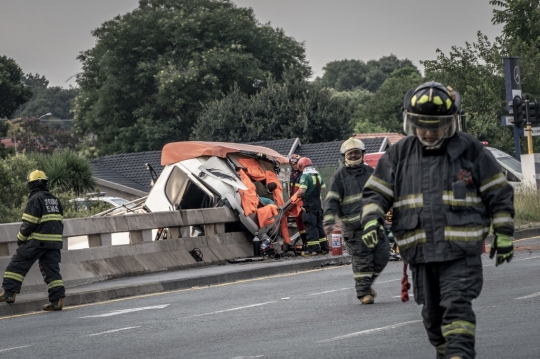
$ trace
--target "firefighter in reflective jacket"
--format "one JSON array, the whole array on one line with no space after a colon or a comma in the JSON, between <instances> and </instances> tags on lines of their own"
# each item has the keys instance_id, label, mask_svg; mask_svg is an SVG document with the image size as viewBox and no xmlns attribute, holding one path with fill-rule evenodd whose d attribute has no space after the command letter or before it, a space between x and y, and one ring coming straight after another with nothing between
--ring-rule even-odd
<instances>
[{"instance_id":1,"label":"firefighter in reflective jacket","mask_svg":"<svg viewBox=\"0 0 540 359\"><path fill-rule=\"evenodd\" d=\"M302 171L298 170L297 164L301 157L301 156L297 154L293 154L289 160L289 163L291 167L291 171L289 185L289 192L291 197L298 191L300 184L300 179L302 175ZM306 233L305 226L302 220L302 216L300 215L294 218L296 223L298 232L302 241L304 251L307 247L307 238Z\"/></svg>"},{"instance_id":2,"label":"firefighter in reflective jacket","mask_svg":"<svg viewBox=\"0 0 540 359\"><path fill-rule=\"evenodd\" d=\"M342 233L349 253L352 257L352 267L357 297L362 304L373 304L376 292L372 287L373 283L388 263L389 257L389 245L387 240L382 240L373 248L367 247L362 241L362 227L361 223L362 203L362 189L374 170L363 162L365 147L363 142L354 138L350 138L343 143L340 151L344 158L345 165L337 170L333 175L328 193L325 200L323 224L326 234L331 235L337 215L341 221Z\"/></svg>"},{"instance_id":3,"label":"firefighter in reflective jacket","mask_svg":"<svg viewBox=\"0 0 540 359\"><path fill-rule=\"evenodd\" d=\"M61 259L60 249L62 248L63 218L63 210L60 201L47 190L48 179L43 171L35 170L30 173L27 178L30 194L22 219L22 223L17 238L18 247L5 271L0 292L0 301L14 304L16 296L20 291L24 278L37 259L39 263L39 267L48 289L49 303L43 306L43 310L48 311L61 310L63 305L62 300L65 296L65 290L60 272L59 263Z\"/></svg>"},{"instance_id":4,"label":"firefighter in reflective jacket","mask_svg":"<svg viewBox=\"0 0 540 359\"><path fill-rule=\"evenodd\" d=\"M382 156L364 189L362 222L364 226L363 241L376 245L378 240L377 231L383 224L385 212L393 206L392 230L403 259L412 269L415 301L423 306L422 317L431 344L436 348L437 358L475 358L476 319L471 303L481 292L483 281L481 256L482 244L492 224L495 237L492 247L491 258L496 254L496 266L512 259L514 226L513 189L508 183L495 159L478 140L466 133L456 131L460 109L460 93L435 82L430 82L408 91L404 101L404 130L409 135L395 144Z\"/></svg>"},{"instance_id":5,"label":"firefighter in reflective jacket","mask_svg":"<svg viewBox=\"0 0 540 359\"><path fill-rule=\"evenodd\" d=\"M302 219L306 228L307 242L307 249L300 254L303 256L314 256L320 254L324 254L328 253L328 245L322 223L322 219L323 213L321 199L321 192L325 190L326 186L322 178L312 165L312 161L306 157L302 157L298 162L298 168L302 173L299 189L291 198L293 201L297 198L302 198L303 203L302 212Z\"/></svg>"}]
</instances>

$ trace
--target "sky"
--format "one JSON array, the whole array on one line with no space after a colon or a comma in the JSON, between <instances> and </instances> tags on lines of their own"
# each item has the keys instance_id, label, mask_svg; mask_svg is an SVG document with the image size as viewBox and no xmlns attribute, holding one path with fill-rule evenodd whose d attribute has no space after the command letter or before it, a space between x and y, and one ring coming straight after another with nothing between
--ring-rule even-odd
<instances>
[{"instance_id":1,"label":"sky","mask_svg":"<svg viewBox=\"0 0 540 359\"><path fill-rule=\"evenodd\" d=\"M421 69L419 61L435 59L437 48L446 53L454 46L464 46L466 41L475 43L479 29L491 40L500 35L502 27L491 25L492 7L487 0L232 0L239 6L253 8L257 19L262 23L270 22L272 26L283 28L286 34L305 44L307 59L316 77L323 75L323 67L330 61L349 59L370 60L393 54L401 59L407 58ZM0 0L0 54L14 59L25 73L38 73L48 78L50 86L76 86L74 75L81 71L81 64L76 58L80 52L92 48L95 42L90 32L117 15L133 11L138 5L138 0Z\"/></svg>"}]
</instances>

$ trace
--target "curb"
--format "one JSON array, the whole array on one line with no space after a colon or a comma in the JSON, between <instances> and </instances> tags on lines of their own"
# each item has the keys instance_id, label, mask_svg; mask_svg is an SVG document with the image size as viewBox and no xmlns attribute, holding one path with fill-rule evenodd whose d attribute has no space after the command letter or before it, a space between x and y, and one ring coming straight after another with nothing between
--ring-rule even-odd
<instances>
[{"instance_id":1,"label":"curb","mask_svg":"<svg viewBox=\"0 0 540 359\"><path fill-rule=\"evenodd\" d=\"M270 262L268 266L253 268L242 268L236 271L190 278L182 278L151 283L126 285L105 289L96 288L88 289L81 287L67 289L64 301L64 306L72 306L148 294L159 293L190 288L200 286L207 286L265 277L326 267L350 264L352 258L347 255L324 258L318 258L307 261L298 262L292 261L286 262L281 265L269 265L276 262ZM32 299L22 300L12 304L0 304L0 317L24 314L41 311L43 304L48 302L47 296L44 292L42 296L36 296Z\"/></svg>"}]
</instances>

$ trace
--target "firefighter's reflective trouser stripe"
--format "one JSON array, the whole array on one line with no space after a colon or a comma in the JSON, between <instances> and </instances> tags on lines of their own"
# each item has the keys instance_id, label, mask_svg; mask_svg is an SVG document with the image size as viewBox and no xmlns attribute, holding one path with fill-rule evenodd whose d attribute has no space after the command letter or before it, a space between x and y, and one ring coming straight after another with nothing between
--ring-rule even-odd
<instances>
[{"instance_id":1,"label":"firefighter's reflective trouser stripe","mask_svg":"<svg viewBox=\"0 0 540 359\"><path fill-rule=\"evenodd\" d=\"M345 238L348 253L352 256L352 265L353 277L355 281L355 287L358 298L371 293L371 286L388 263L390 252L388 238L381 239L375 248L368 248L361 239L362 231L354 231L354 236L351 238Z\"/></svg>"},{"instance_id":2,"label":"firefighter's reflective trouser stripe","mask_svg":"<svg viewBox=\"0 0 540 359\"><path fill-rule=\"evenodd\" d=\"M34 263L38 261L40 270L48 289L49 299L52 302L65 297L65 290L60 271L59 265L61 258L60 249L46 249L35 246L31 246L29 242L17 247L17 251L13 256L5 271L3 279L2 286L7 292L19 293L23 282L24 278Z\"/></svg>"},{"instance_id":3,"label":"firefighter's reflective trouser stripe","mask_svg":"<svg viewBox=\"0 0 540 359\"><path fill-rule=\"evenodd\" d=\"M415 301L419 304L423 304L422 314L425 327L430 341L440 357L451 357L455 356L465 359L475 358L475 340L476 322L475 315L472 309L472 300L480 294L483 283L481 259L479 255L475 255L451 261L410 265L413 274L414 294Z\"/></svg>"},{"instance_id":4,"label":"firefighter's reflective trouser stripe","mask_svg":"<svg viewBox=\"0 0 540 359\"><path fill-rule=\"evenodd\" d=\"M302 221L304 222L307 239L307 246L309 247L316 246L320 245L322 250L328 251L326 239L326 235L323 228L322 221L322 210L314 211L308 210L302 213Z\"/></svg>"}]
</instances>

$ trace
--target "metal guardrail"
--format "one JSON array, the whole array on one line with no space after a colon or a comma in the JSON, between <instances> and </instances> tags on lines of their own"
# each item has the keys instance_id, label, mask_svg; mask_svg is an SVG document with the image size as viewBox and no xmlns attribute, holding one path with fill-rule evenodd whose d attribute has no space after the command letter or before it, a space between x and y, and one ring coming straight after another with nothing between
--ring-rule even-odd
<instances>
[{"instance_id":1,"label":"metal guardrail","mask_svg":"<svg viewBox=\"0 0 540 359\"><path fill-rule=\"evenodd\" d=\"M70 237L83 236L88 236L88 247L99 247L112 245L112 233L129 232L129 240L132 244L153 241L152 230L163 228L169 228L169 238L175 238L190 237L190 226L204 226L206 236L225 232L225 223L238 222L237 216L228 208L210 208L208 209L184 210L178 211L149 213L107 217L95 217L71 219L64 220L64 249L68 248L68 241ZM9 256L16 252L16 237L22 222L0 224L0 256Z\"/></svg>"}]
</instances>

